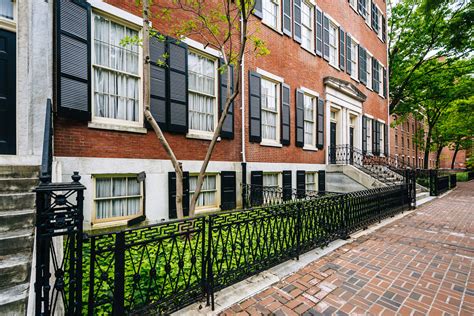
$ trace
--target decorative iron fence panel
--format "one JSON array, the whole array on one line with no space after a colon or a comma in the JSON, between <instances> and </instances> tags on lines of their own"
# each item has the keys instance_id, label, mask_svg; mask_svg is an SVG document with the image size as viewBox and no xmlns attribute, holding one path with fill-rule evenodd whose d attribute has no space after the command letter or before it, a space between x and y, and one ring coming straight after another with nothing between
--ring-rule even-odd
<instances>
[{"instance_id":1,"label":"decorative iron fence panel","mask_svg":"<svg viewBox=\"0 0 474 316\"><path fill-rule=\"evenodd\" d=\"M436 189L437 195L439 195L449 190L449 186L450 178L449 176L438 176L436 179Z\"/></svg>"}]
</instances>

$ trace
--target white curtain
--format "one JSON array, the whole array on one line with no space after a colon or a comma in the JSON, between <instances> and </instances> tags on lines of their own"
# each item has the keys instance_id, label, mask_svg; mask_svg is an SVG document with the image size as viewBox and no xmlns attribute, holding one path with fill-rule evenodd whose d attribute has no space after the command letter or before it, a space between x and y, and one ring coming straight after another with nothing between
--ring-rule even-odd
<instances>
[{"instance_id":1,"label":"white curtain","mask_svg":"<svg viewBox=\"0 0 474 316\"><path fill-rule=\"evenodd\" d=\"M139 113L139 78L127 75L120 72L127 72L133 74L138 74L139 69L138 64L138 45L133 45L125 47L120 45L120 41L127 36L137 36L137 32L110 21L100 16L94 15L94 37L95 41L94 68L95 115L101 117L132 121L138 121ZM99 66L107 67L118 71L108 70Z\"/></svg>"},{"instance_id":2,"label":"white curtain","mask_svg":"<svg viewBox=\"0 0 474 316\"><path fill-rule=\"evenodd\" d=\"M196 202L196 207L208 206L212 206L216 204L216 176L205 176L200 195L199 196ZM193 197L197 182L197 176L192 176L194 177L190 177L190 198Z\"/></svg>"},{"instance_id":3,"label":"white curtain","mask_svg":"<svg viewBox=\"0 0 474 316\"><path fill-rule=\"evenodd\" d=\"M215 89L215 65L214 61L200 55L190 52L188 57L189 89L189 119L190 129L210 132L214 131L215 112L216 108Z\"/></svg>"},{"instance_id":4,"label":"white curtain","mask_svg":"<svg viewBox=\"0 0 474 316\"><path fill-rule=\"evenodd\" d=\"M312 10L311 6L304 1L303 1L301 5L301 19L303 27L302 30L302 38L303 46L308 49L311 49L312 37L313 37L312 32Z\"/></svg>"},{"instance_id":5,"label":"white curtain","mask_svg":"<svg viewBox=\"0 0 474 316\"><path fill-rule=\"evenodd\" d=\"M263 179L263 186L273 187L277 187L278 185L278 174L264 174Z\"/></svg>"},{"instance_id":6,"label":"white curtain","mask_svg":"<svg viewBox=\"0 0 474 316\"><path fill-rule=\"evenodd\" d=\"M315 173L307 173L306 176L306 190L315 190Z\"/></svg>"},{"instance_id":7,"label":"white curtain","mask_svg":"<svg viewBox=\"0 0 474 316\"><path fill-rule=\"evenodd\" d=\"M12 0L0 0L0 17L3 17L9 19L13 19L13 4Z\"/></svg>"},{"instance_id":8,"label":"white curtain","mask_svg":"<svg viewBox=\"0 0 474 316\"><path fill-rule=\"evenodd\" d=\"M263 3L263 19L264 21L269 23L271 27L275 27L277 26L278 8L278 4L274 2L276 1L270 0L264 0Z\"/></svg>"},{"instance_id":9,"label":"white curtain","mask_svg":"<svg viewBox=\"0 0 474 316\"><path fill-rule=\"evenodd\" d=\"M309 96L305 95L304 96L304 130L304 140L305 144L312 145L314 145L314 136L315 132L314 123L314 105L313 98Z\"/></svg>"},{"instance_id":10,"label":"white curtain","mask_svg":"<svg viewBox=\"0 0 474 316\"><path fill-rule=\"evenodd\" d=\"M261 80L262 90L262 138L267 139L273 140L277 140L277 90L277 84L266 80Z\"/></svg>"},{"instance_id":11,"label":"white curtain","mask_svg":"<svg viewBox=\"0 0 474 316\"><path fill-rule=\"evenodd\" d=\"M139 182L133 177L118 177L114 178L97 178L96 181L96 205L96 218L101 219L126 216L137 214L140 212L141 191ZM116 198L118 197L125 197L123 198Z\"/></svg>"}]
</instances>

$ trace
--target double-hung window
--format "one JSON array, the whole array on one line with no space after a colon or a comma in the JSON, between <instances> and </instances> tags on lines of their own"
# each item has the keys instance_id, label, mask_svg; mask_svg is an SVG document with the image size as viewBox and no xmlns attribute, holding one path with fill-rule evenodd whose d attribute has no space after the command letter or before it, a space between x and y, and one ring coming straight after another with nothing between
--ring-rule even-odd
<instances>
[{"instance_id":1,"label":"double-hung window","mask_svg":"<svg viewBox=\"0 0 474 316\"><path fill-rule=\"evenodd\" d=\"M306 94L304 96L304 145L310 147L315 147L316 137L316 98Z\"/></svg>"},{"instance_id":2,"label":"double-hung window","mask_svg":"<svg viewBox=\"0 0 474 316\"><path fill-rule=\"evenodd\" d=\"M13 0L0 0L0 18L3 18L9 20L14 20L14 4Z\"/></svg>"},{"instance_id":3,"label":"double-hung window","mask_svg":"<svg viewBox=\"0 0 474 316\"><path fill-rule=\"evenodd\" d=\"M305 182L306 190L309 191L316 191L316 173L314 172L306 172L305 177Z\"/></svg>"},{"instance_id":4,"label":"double-hung window","mask_svg":"<svg viewBox=\"0 0 474 316\"><path fill-rule=\"evenodd\" d=\"M190 50L188 56L188 77L189 115L189 127L190 131L195 131L208 134L212 134L217 124L217 58L211 58Z\"/></svg>"},{"instance_id":5,"label":"double-hung window","mask_svg":"<svg viewBox=\"0 0 474 316\"><path fill-rule=\"evenodd\" d=\"M262 114L262 140L265 141L275 142L279 142L279 83L262 78L261 83L261 104Z\"/></svg>"},{"instance_id":6,"label":"double-hung window","mask_svg":"<svg viewBox=\"0 0 474 316\"><path fill-rule=\"evenodd\" d=\"M125 175L101 176L94 176L95 184L95 195L94 199L95 209L95 217L94 222L100 222L124 219L135 217L143 214L143 182L139 182L136 176Z\"/></svg>"},{"instance_id":7,"label":"double-hung window","mask_svg":"<svg viewBox=\"0 0 474 316\"><path fill-rule=\"evenodd\" d=\"M368 12L367 8L368 6L367 4L368 0L358 0L358 10L359 14L360 14L366 19L368 19Z\"/></svg>"},{"instance_id":8,"label":"double-hung window","mask_svg":"<svg viewBox=\"0 0 474 316\"><path fill-rule=\"evenodd\" d=\"M217 186L218 188L217 179L217 175L205 175L201 191L198 198L196 202L196 208L199 209L218 208L218 203ZM193 176L190 176L189 183L189 187L190 201L193 196L196 189L197 182L198 176L197 175Z\"/></svg>"},{"instance_id":9,"label":"double-hung window","mask_svg":"<svg viewBox=\"0 0 474 316\"><path fill-rule=\"evenodd\" d=\"M263 22L275 29L279 29L279 19L280 13L279 0L263 0Z\"/></svg>"},{"instance_id":10,"label":"double-hung window","mask_svg":"<svg viewBox=\"0 0 474 316\"><path fill-rule=\"evenodd\" d=\"M93 36L94 40L92 61L93 65L93 120L97 122L112 122L122 124L140 126L143 124L143 117L141 109L141 73L140 50L138 45L133 44L122 46L120 41L126 37L135 37L139 35L139 31L118 23L110 19L94 13L93 18Z\"/></svg>"},{"instance_id":11,"label":"double-hung window","mask_svg":"<svg viewBox=\"0 0 474 316\"><path fill-rule=\"evenodd\" d=\"M373 151L373 147L372 149L373 144L372 139L372 121L371 119L367 119L367 150L370 155Z\"/></svg>"},{"instance_id":12,"label":"double-hung window","mask_svg":"<svg viewBox=\"0 0 474 316\"><path fill-rule=\"evenodd\" d=\"M314 17L313 10L314 9L313 5L306 1L302 1L301 6L301 13L302 35L302 47L308 50L313 51L314 33L314 25L313 21Z\"/></svg>"},{"instance_id":13,"label":"double-hung window","mask_svg":"<svg viewBox=\"0 0 474 316\"><path fill-rule=\"evenodd\" d=\"M266 187L276 188L279 187L279 173L264 173L263 176L263 186Z\"/></svg>"},{"instance_id":14,"label":"double-hung window","mask_svg":"<svg viewBox=\"0 0 474 316\"><path fill-rule=\"evenodd\" d=\"M351 76L353 79L358 80L358 44L353 41L351 43Z\"/></svg>"},{"instance_id":15,"label":"double-hung window","mask_svg":"<svg viewBox=\"0 0 474 316\"><path fill-rule=\"evenodd\" d=\"M329 30L329 63L334 66L337 67L338 63L338 27L330 21Z\"/></svg>"}]
</instances>

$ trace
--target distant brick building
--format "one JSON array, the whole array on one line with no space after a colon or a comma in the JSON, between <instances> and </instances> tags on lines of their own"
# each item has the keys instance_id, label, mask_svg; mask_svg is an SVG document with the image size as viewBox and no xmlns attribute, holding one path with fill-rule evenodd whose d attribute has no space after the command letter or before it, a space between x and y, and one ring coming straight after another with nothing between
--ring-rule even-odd
<instances>
[{"instance_id":1,"label":"distant brick building","mask_svg":"<svg viewBox=\"0 0 474 316\"><path fill-rule=\"evenodd\" d=\"M251 27L265 42L271 54L258 58L250 54L245 56L245 68L232 70L243 72L243 86L225 126L209 167L202 194L198 203L198 213L241 206L242 162L246 167L246 181L272 186L292 185L315 188L318 170L325 170L328 162L328 146L350 145L370 155L387 155L389 147L388 126L387 77L386 3L382 0L284 0L280 1L258 0ZM57 55L65 58L56 59L57 75L55 101L58 116L55 120L55 144L56 170L65 180L77 169L83 176L82 181L88 188L84 202L85 221L98 227L125 220L144 214L152 221L174 217L174 182L172 166L153 132L147 129L142 113L143 103L141 92L141 47L126 49L118 45L121 35L139 34L142 25L141 10L130 0L90 0L86 3L59 2L64 11L57 7L58 21L56 35ZM152 66L152 111L187 173L185 204L193 191L197 174L220 112L220 100L227 83L218 72L220 54L195 37L177 43L170 37L166 44L152 40L152 61L154 52L170 53L169 67ZM170 25L152 19L154 28L165 34ZM136 177L139 172L146 172L146 181L137 183ZM68 10L76 15L64 15Z\"/></svg>"}]
</instances>

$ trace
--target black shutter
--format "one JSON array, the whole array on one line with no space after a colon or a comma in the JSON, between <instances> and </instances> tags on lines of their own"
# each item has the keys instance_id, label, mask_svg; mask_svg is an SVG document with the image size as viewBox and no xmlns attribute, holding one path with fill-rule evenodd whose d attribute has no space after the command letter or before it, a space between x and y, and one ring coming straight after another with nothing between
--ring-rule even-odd
<instances>
[{"instance_id":1,"label":"black shutter","mask_svg":"<svg viewBox=\"0 0 474 316\"><path fill-rule=\"evenodd\" d=\"M283 171L283 179L282 183L283 195L283 200L286 201L291 200L292 198L292 171Z\"/></svg>"},{"instance_id":2,"label":"black shutter","mask_svg":"<svg viewBox=\"0 0 474 316\"><path fill-rule=\"evenodd\" d=\"M302 40L301 35L301 0L294 0L293 12L294 24L294 40L300 44Z\"/></svg>"},{"instance_id":3,"label":"black shutter","mask_svg":"<svg viewBox=\"0 0 474 316\"><path fill-rule=\"evenodd\" d=\"M382 136L382 127L383 123L379 122L378 121L377 132L377 153L379 156L382 152L381 144Z\"/></svg>"},{"instance_id":4,"label":"black shutter","mask_svg":"<svg viewBox=\"0 0 474 316\"><path fill-rule=\"evenodd\" d=\"M180 133L188 133L188 77L187 73L188 65L188 49L186 44L180 41L170 38L168 41L168 78L169 82L168 89L169 100L168 98L169 131Z\"/></svg>"},{"instance_id":5,"label":"black shutter","mask_svg":"<svg viewBox=\"0 0 474 316\"><path fill-rule=\"evenodd\" d=\"M169 219L173 219L177 218L176 203L176 172L168 172L168 180L169 212ZM183 172L183 216L189 216L189 176L189 172Z\"/></svg>"},{"instance_id":6,"label":"black shutter","mask_svg":"<svg viewBox=\"0 0 474 316\"><path fill-rule=\"evenodd\" d=\"M151 37L149 42L150 50L150 111L162 130L167 131L168 129L168 120L167 97L166 93L167 85L167 67L159 66L159 61L165 62L165 54L167 50L166 46L166 42L155 37Z\"/></svg>"},{"instance_id":7,"label":"black shutter","mask_svg":"<svg viewBox=\"0 0 474 316\"><path fill-rule=\"evenodd\" d=\"M74 1L56 1L56 50L56 81L57 107L59 115L81 120L90 120L91 116L91 5L85 1L72 0Z\"/></svg>"},{"instance_id":8,"label":"black shutter","mask_svg":"<svg viewBox=\"0 0 474 316\"><path fill-rule=\"evenodd\" d=\"M252 171L251 174L251 189L250 196L251 206L262 205L263 203L263 172L261 171Z\"/></svg>"},{"instance_id":9,"label":"black shutter","mask_svg":"<svg viewBox=\"0 0 474 316\"><path fill-rule=\"evenodd\" d=\"M325 60L329 61L329 21L328 17L323 14L323 55Z\"/></svg>"},{"instance_id":10,"label":"black shutter","mask_svg":"<svg viewBox=\"0 0 474 316\"><path fill-rule=\"evenodd\" d=\"M379 91L379 64L376 58L374 57L372 57L372 89L376 92L378 93Z\"/></svg>"},{"instance_id":11,"label":"black shutter","mask_svg":"<svg viewBox=\"0 0 474 316\"><path fill-rule=\"evenodd\" d=\"M388 145L389 144L388 139L388 125L386 124L384 124L384 153L387 157L389 155L388 148L389 148Z\"/></svg>"},{"instance_id":12,"label":"black shutter","mask_svg":"<svg viewBox=\"0 0 474 316\"><path fill-rule=\"evenodd\" d=\"M324 147L324 100L320 98L318 98L317 111L317 134L316 145L318 149L323 149Z\"/></svg>"},{"instance_id":13,"label":"black shutter","mask_svg":"<svg viewBox=\"0 0 474 316\"><path fill-rule=\"evenodd\" d=\"M325 170L319 170L318 173L318 190L320 193L324 193L326 190L326 182L325 178L326 174Z\"/></svg>"},{"instance_id":14,"label":"black shutter","mask_svg":"<svg viewBox=\"0 0 474 316\"><path fill-rule=\"evenodd\" d=\"M298 170L297 173L297 197L299 198L303 198L306 196L305 179L305 171L303 170Z\"/></svg>"},{"instance_id":15,"label":"black shutter","mask_svg":"<svg viewBox=\"0 0 474 316\"><path fill-rule=\"evenodd\" d=\"M283 33L291 37L292 33L291 22L292 22L291 15L291 0L283 0Z\"/></svg>"},{"instance_id":16,"label":"black shutter","mask_svg":"<svg viewBox=\"0 0 474 316\"><path fill-rule=\"evenodd\" d=\"M263 16L262 11L262 0L255 0L255 4L253 12L254 15L259 18L262 19Z\"/></svg>"},{"instance_id":17,"label":"black shutter","mask_svg":"<svg viewBox=\"0 0 474 316\"><path fill-rule=\"evenodd\" d=\"M224 139L234 139L234 101L230 106L226 117L224 121L220 135ZM227 86L228 88L227 79L227 71L220 74L220 105L219 110L221 116L222 114L226 103L227 97ZM234 69L233 65L229 65L228 68L230 72L230 88L232 94L234 91ZM220 64L222 67L223 62L221 59Z\"/></svg>"},{"instance_id":18,"label":"black shutter","mask_svg":"<svg viewBox=\"0 0 474 316\"><path fill-rule=\"evenodd\" d=\"M388 85L387 78L387 71L384 67L383 70L383 95L386 99L387 95L387 89Z\"/></svg>"},{"instance_id":19,"label":"black shutter","mask_svg":"<svg viewBox=\"0 0 474 316\"><path fill-rule=\"evenodd\" d=\"M290 102L290 86L286 84L282 83L282 87L281 110L282 115L281 116L281 141L282 145L290 145L290 107L291 109Z\"/></svg>"},{"instance_id":20,"label":"black shutter","mask_svg":"<svg viewBox=\"0 0 474 316\"><path fill-rule=\"evenodd\" d=\"M345 47L346 49L345 40L345 33L343 29L341 28L339 28L339 67L341 70L345 70L345 60L346 62L345 53Z\"/></svg>"},{"instance_id":21,"label":"black shutter","mask_svg":"<svg viewBox=\"0 0 474 316\"><path fill-rule=\"evenodd\" d=\"M347 35L346 33L346 71L350 76L352 72L352 64L351 60L352 56L352 40L348 33Z\"/></svg>"},{"instance_id":22,"label":"black shutter","mask_svg":"<svg viewBox=\"0 0 474 316\"><path fill-rule=\"evenodd\" d=\"M362 48L359 44L359 81L365 85L367 84L367 63L366 52L364 48Z\"/></svg>"},{"instance_id":23,"label":"black shutter","mask_svg":"<svg viewBox=\"0 0 474 316\"><path fill-rule=\"evenodd\" d=\"M223 210L231 210L236 208L236 171L222 171L220 175L221 177L221 204L220 208Z\"/></svg>"},{"instance_id":24,"label":"black shutter","mask_svg":"<svg viewBox=\"0 0 474 316\"><path fill-rule=\"evenodd\" d=\"M367 118L368 117L364 116L362 118L362 151L364 155L367 153Z\"/></svg>"},{"instance_id":25,"label":"black shutter","mask_svg":"<svg viewBox=\"0 0 474 316\"><path fill-rule=\"evenodd\" d=\"M386 21L385 16L382 15L382 41L385 42L386 42Z\"/></svg>"},{"instance_id":26,"label":"black shutter","mask_svg":"<svg viewBox=\"0 0 474 316\"><path fill-rule=\"evenodd\" d=\"M303 147L304 145L304 93L300 90L296 90L296 123L295 121L296 131L295 133L296 137L296 146L299 147Z\"/></svg>"},{"instance_id":27,"label":"black shutter","mask_svg":"<svg viewBox=\"0 0 474 316\"><path fill-rule=\"evenodd\" d=\"M376 144L377 144L376 138L377 134L376 130L377 128L377 121L374 119L370 120L372 121L372 154L376 154L377 148Z\"/></svg>"},{"instance_id":28,"label":"black shutter","mask_svg":"<svg viewBox=\"0 0 474 316\"><path fill-rule=\"evenodd\" d=\"M316 49L316 54L321 57L322 56L323 46L323 15L322 11L317 8L316 9L316 35L315 33L316 39L315 45Z\"/></svg>"},{"instance_id":29,"label":"black shutter","mask_svg":"<svg viewBox=\"0 0 474 316\"><path fill-rule=\"evenodd\" d=\"M261 142L261 77L258 73L249 71L249 108L250 106L249 115L249 142Z\"/></svg>"}]
</instances>

